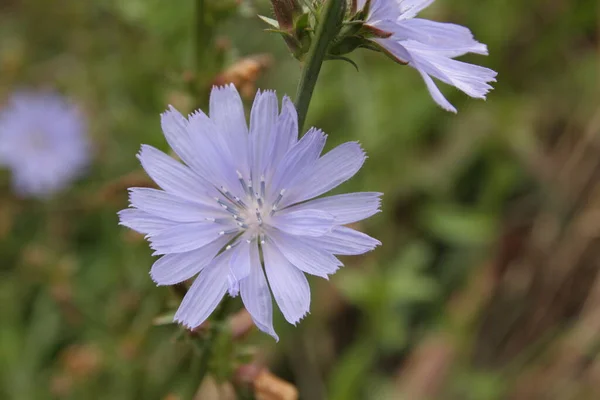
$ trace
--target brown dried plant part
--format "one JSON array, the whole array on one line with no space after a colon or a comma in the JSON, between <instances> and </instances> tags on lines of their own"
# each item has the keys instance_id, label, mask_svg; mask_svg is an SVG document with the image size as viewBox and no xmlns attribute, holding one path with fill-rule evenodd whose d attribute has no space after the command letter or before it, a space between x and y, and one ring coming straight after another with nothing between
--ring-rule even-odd
<instances>
[{"instance_id":1,"label":"brown dried plant part","mask_svg":"<svg viewBox=\"0 0 600 400\"><path fill-rule=\"evenodd\" d=\"M531 165L531 175L539 179L544 194L533 211L516 213L517 218L525 229L513 230L511 250L517 249L509 255L507 249L500 249L497 259L497 277L489 302L484 308L484 315L475 351L475 364L480 367L506 368L516 382L510 399L563 399L596 398L590 395L597 388L600 360L600 310L600 159L600 109L592 117L587 125L569 123L556 142L548 144L537 153L542 171Z\"/></svg>"},{"instance_id":2,"label":"brown dried plant part","mask_svg":"<svg viewBox=\"0 0 600 400\"><path fill-rule=\"evenodd\" d=\"M228 321L231 332L232 338L235 340L240 340L246 337L253 329L255 325L250 314L246 309L242 309L230 317Z\"/></svg>"},{"instance_id":3,"label":"brown dried plant part","mask_svg":"<svg viewBox=\"0 0 600 400\"><path fill-rule=\"evenodd\" d=\"M451 371L452 365L455 360L455 350L454 345L450 339L441 334L436 334L423 341L415 350L407 361L406 366L402 368L401 373L397 379L396 385L398 395L405 399L420 400L439 398L447 378Z\"/></svg>"},{"instance_id":4,"label":"brown dried plant part","mask_svg":"<svg viewBox=\"0 0 600 400\"><path fill-rule=\"evenodd\" d=\"M290 383L274 375L259 361L237 367L234 380L237 385L249 387L252 389L257 400L297 400L299 396L297 388Z\"/></svg>"},{"instance_id":5,"label":"brown dried plant part","mask_svg":"<svg viewBox=\"0 0 600 400\"><path fill-rule=\"evenodd\" d=\"M264 368L254 380L254 391L257 400L298 400L298 391L293 385L279 378Z\"/></svg>"},{"instance_id":6,"label":"brown dried plant part","mask_svg":"<svg viewBox=\"0 0 600 400\"><path fill-rule=\"evenodd\" d=\"M244 98L249 98L253 97L256 91L256 82L261 75L273 65L273 57L268 54L259 54L240 59L235 63L216 76L212 83L215 85L223 85L232 83L237 87Z\"/></svg>"},{"instance_id":7,"label":"brown dried plant part","mask_svg":"<svg viewBox=\"0 0 600 400\"><path fill-rule=\"evenodd\" d=\"M237 398L233 385L229 382L219 382L211 376L207 376L203 381L195 395L193 399L196 400L236 400Z\"/></svg>"},{"instance_id":8,"label":"brown dried plant part","mask_svg":"<svg viewBox=\"0 0 600 400\"><path fill-rule=\"evenodd\" d=\"M100 371L103 361L103 355L99 348L93 344L80 344L78 345L72 345L63 351L60 356L60 360L64 370L68 375L76 379L83 380L88 379Z\"/></svg>"}]
</instances>

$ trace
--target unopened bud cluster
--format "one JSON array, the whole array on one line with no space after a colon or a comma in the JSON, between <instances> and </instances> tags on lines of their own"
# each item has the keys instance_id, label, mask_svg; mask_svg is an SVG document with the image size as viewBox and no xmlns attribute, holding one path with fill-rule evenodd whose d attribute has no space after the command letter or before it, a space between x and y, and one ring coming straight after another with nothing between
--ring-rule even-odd
<instances>
[{"instance_id":1,"label":"unopened bud cluster","mask_svg":"<svg viewBox=\"0 0 600 400\"><path fill-rule=\"evenodd\" d=\"M302 61L305 57L311 45L314 33L319 22L320 11L324 3L324 0L312 0L308 6L303 6L299 0L271 0L275 19L261 16L263 20L271 26L269 31L281 34L295 58ZM390 35L363 24L371 1L362 2L355 0L349 0L342 6L346 8L344 22L340 26L335 39L330 45L328 53L329 58L337 58L354 50L359 47L377 50L368 39L372 37L386 37ZM358 3L366 3L359 9Z\"/></svg>"},{"instance_id":2,"label":"unopened bud cluster","mask_svg":"<svg viewBox=\"0 0 600 400\"><path fill-rule=\"evenodd\" d=\"M302 6L298 0L272 0L273 11L276 19L275 20L265 17L260 17L272 27L269 31L281 34L295 58L302 60L310 48L312 35L311 34L310 12Z\"/></svg>"}]
</instances>

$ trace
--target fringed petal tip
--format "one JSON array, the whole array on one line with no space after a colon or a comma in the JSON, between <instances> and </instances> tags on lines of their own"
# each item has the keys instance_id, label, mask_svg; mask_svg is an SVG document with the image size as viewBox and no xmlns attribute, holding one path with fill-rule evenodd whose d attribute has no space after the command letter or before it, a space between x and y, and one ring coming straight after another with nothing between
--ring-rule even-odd
<instances>
[{"instance_id":1,"label":"fringed petal tip","mask_svg":"<svg viewBox=\"0 0 600 400\"><path fill-rule=\"evenodd\" d=\"M173 322L180 325L186 329L188 330L192 330L192 331L197 328L201 325L201 323L196 326L194 326L186 321L177 317L177 315L175 315L173 319Z\"/></svg>"},{"instance_id":2,"label":"fringed petal tip","mask_svg":"<svg viewBox=\"0 0 600 400\"><path fill-rule=\"evenodd\" d=\"M288 320L289 323L295 326L299 323L310 314L310 310L307 310L304 314L298 317L297 319L293 320Z\"/></svg>"},{"instance_id":3,"label":"fringed petal tip","mask_svg":"<svg viewBox=\"0 0 600 400\"><path fill-rule=\"evenodd\" d=\"M269 335L274 338L276 342L279 342L279 337L273 327L269 327L259 323L259 322L252 317L254 325L261 331Z\"/></svg>"},{"instance_id":4,"label":"fringed petal tip","mask_svg":"<svg viewBox=\"0 0 600 400\"><path fill-rule=\"evenodd\" d=\"M170 117L174 114L181 116L181 114L173 105L169 104L167 105L167 109L160 114L161 118L165 119Z\"/></svg>"}]
</instances>

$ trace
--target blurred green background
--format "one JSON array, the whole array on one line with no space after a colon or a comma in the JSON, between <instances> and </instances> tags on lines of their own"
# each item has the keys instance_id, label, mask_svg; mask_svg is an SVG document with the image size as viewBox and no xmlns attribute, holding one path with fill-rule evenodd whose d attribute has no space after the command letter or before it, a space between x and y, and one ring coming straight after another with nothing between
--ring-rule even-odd
<instances>
[{"instance_id":1,"label":"blurred green background","mask_svg":"<svg viewBox=\"0 0 600 400\"><path fill-rule=\"evenodd\" d=\"M361 70L339 61L325 63L306 122L329 133L328 149L343 141L360 140L370 157L361 172L339 191L384 191L383 211L358 227L383 242L383 246L364 256L344 258L346 266L328 281L312 279L312 313L295 328L276 315L279 343L255 331L243 340L217 342L211 368L218 381L228 381L240 364L253 355L276 375L296 385L302 399L490 399L600 399L600 122L599 6L596 0L439 0L420 16L465 25L490 48L490 57L468 56L463 59L498 71L498 82L486 101L471 99L452 87L441 88L459 111L457 116L438 109L415 70L392 63L382 55L361 50L350 55ZM0 171L0 399L158 399L219 398L199 391L197 338L181 333L176 325L154 325L155 318L173 310L178 304L177 292L155 286L147 274L153 261L144 238L118 226L116 212L127 205L126 187L148 184L135 156L142 142L167 150L158 117L169 103L184 111L205 103L210 84L236 81L250 106L254 87L275 89L293 96L301 69L278 36L263 32L257 13L271 16L268 1L207 0L206 29L197 33L194 1L126 0L3 0L0 4L0 104L17 88L55 89L81 105L87 114L94 143L94 165L88 175L50 201L20 200L10 193L10 174ZM194 56L201 56L202 66L195 73ZM253 398L249 388L239 398Z\"/></svg>"}]
</instances>

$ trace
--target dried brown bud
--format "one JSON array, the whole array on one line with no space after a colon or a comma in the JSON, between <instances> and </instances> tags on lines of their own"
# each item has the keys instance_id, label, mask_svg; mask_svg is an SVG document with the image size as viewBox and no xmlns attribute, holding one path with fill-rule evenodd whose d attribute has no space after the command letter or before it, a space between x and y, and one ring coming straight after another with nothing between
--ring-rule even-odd
<instances>
[{"instance_id":1,"label":"dried brown bud","mask_svg":"<svg viewBox=\"0 0 600 400\"><path fill-rule=\"evenodd\" d=\"M99 349L94 345L84 344L86 345L73 345L67 348L61 355L61 360L65 370L69 376L82 379L86 379L98 372L101 366L102 360L102 355Z\"/></svg>"},{"instance_id":2,"label":"dried brown bud","mask_svg":"<svg viewBox=\"0 0 600 400\"><path fill-rule=\"evenodd\" d=\"M244 337L254 328L254 324L251 316L246 309L243 309L238 312L229 318L229 323L233 340L240 339Z\"/></svg>"},{"instance_id":3,"label":"dried brown bud","mask_svg":"<svg viewBox=\"0 0 600 400\"><path fill-rule=\"evenodd\" d=\"M259 54L241 59L222 72L214 79L212 83L217 86L232 83L238 88L244 97L253 97L255 90L255 83L261 74L272 65L273 61L272 56L265 54Z\"/></svg>"},{"instance_id":4,"label":"dried brown bud","mask_svg":"<svg viewBox=\"0 0 600 400\"><path fill-rule=\"evenodd\" d=\"M269 372L268 370L264 369L256 378L254 382L254 391L257 400L298 400L298 390L293 385L288 382L283 380Z\"/></svg>"}]
</instances>

